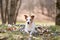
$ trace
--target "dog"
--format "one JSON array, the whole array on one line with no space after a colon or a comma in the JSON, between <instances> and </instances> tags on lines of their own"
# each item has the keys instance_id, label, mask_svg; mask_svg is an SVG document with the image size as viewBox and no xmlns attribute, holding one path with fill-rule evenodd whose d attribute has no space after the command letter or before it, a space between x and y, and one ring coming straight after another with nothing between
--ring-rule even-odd
<instances>
[{"instance_id":1,"label":"dog","mask_svg":"<svg viewBox=\"0 0 60 40\"><path fill-rule=\"evenodd\" d=\"M33 33L36 32L35 27L36 27L34 21L34 15L30 16L24 15L26 20L25 28L24 29L26 33L30 34L31 37Z\"/></svg>"}]
</instances>

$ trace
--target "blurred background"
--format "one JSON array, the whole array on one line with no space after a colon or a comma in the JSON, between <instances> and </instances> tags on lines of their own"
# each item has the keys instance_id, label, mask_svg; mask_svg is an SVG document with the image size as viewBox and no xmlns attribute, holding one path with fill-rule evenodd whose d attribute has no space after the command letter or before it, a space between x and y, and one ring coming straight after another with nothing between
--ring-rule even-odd
<instances>
[{"instance_id":1,"label":"blurred background","mask_svg":"<svg viewBox=\"0 0 60 40\"><path fill-rule=\"evenodd\" d=\"M19 8L19 13L17 19L17 21L24 21L24 16L25 14L30 15L34 15L35 17L35 21L42 22L46 21L44 22L48 21L52 22L50 21L54 22L56 14L56 0L22 0L22 4L20 10Z\"/></svg>"},{"instance_id":2,"label":"blurred background","mask_svg":"<svg viewBox=\"0 0 60 40\"><path fill-rule=\"evenodd\" d=\"M35 20L33 21L41 23L42 22L51 23L55 23L56 19L55 21L56 17L57 14L59 14L55 11L57 10L56 7L57 0L0 0L0 19L2 24L6 24L4 23L8 22L8 24L16 24L16 22L25 22L24 14L25 15L34 15L35 16Z\"/></svg>"}]
</instances>

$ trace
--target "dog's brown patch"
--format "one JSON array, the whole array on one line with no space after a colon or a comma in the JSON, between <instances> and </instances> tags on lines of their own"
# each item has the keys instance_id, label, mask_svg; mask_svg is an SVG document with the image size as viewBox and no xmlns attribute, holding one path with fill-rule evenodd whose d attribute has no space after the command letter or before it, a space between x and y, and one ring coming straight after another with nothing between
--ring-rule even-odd
<instances>
[{"instance_id":1,"label":"dog's brown patch","mask_svg":"<svg viewBox=\"0 0 60 40\"><path fill-rule=\"evenodd\" d=\"M27 15L23 15L25 16L25 18L26 20L28 16Z\"/></svg>"}]
</instances>

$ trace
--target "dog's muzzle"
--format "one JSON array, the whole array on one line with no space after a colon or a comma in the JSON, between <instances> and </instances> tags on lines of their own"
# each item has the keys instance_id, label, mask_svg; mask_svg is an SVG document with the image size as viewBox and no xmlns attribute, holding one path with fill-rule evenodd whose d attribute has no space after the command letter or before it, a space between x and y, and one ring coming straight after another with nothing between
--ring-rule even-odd
<instances>
[{"instance_id":1,"label":"dog's muzzle","mask_svg":"<svg viewBox=\"0 0 60 40\"><path fill-rule=\"evenodd\" d=\"M29 22L26 23L29 24Z\"/></svg>"}]
</instances>

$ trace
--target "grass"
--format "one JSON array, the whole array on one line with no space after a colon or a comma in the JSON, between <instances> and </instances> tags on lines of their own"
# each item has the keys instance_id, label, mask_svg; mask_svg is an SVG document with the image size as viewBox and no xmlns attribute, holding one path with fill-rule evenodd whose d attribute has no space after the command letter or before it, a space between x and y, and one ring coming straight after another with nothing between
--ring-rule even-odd
<instances>
[{"instance_id":1,"label":"grass","mask_svg":"<svg viewBox=\"0 0 60 40\"><path fill-rule=\"evenodd\" d=\"M8 38L6 40L28 40L29 39L29 35L21 33L20 31L6 31L5 33L0 33L0 39L3 39L5 37L5 38ZM60 26L51 26L47 28L52 31L51 32L60 32ZM59 35L56 35L56 36L50 36L46 38L46 39L49 38L49 40L60 40L60 36ZM43 40L43 37L45 38L45 37L40 35L36 37L34 36L32 37L32 40ZM6 29L7 28L7 25L0 25L0 29ZM39 25L39 22L35 23ZM24 22L23 23L20 23L20 24L24 24ZM19 22L17 24L19 24ZM5 40L5 39L4 40ZM44 40L45 40L45 39Z\"/></svg>"}]
</instances>

